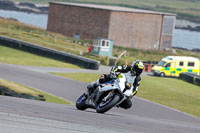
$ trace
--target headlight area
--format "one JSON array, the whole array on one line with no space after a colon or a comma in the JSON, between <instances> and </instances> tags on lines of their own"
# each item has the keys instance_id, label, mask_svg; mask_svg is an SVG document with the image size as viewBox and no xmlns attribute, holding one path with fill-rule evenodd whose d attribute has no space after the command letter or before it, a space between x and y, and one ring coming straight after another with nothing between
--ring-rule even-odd
<instances>
[{"instance_id":1,"label":"headlight area","mask_svg":"<svg viewBox=\"0 0 200 133\"><path fill-rule=\"evenodd\" d=\"M160 71L158 70L152 70L153 74L156 75L160 75Z\"/></svg>"}]
</instances>

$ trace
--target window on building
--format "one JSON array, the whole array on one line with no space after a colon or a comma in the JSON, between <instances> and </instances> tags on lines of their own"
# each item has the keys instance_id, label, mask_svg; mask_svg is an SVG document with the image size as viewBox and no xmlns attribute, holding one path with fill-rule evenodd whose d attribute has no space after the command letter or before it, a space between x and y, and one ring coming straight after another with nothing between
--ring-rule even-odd
<instances>
[{"instance_id":1,"label":"window on building","mask_svg":"<svg viewBox=\"0 0 200 133\"><path fill-rule=\"evenodd\" d=\"M105 41L102 41L102 45L104 48L105 44Z\"/></svg>"},{"instance_id":2,"label":"window on building","mask_svg":"<svg viewBox=\"0 0 200 133\"><path fill-rule=\"evenodd\" d=\"M184 64L184 62L179 62L179 66L183 66Z\"/></svg>"},{"instance_id":3,"label":"window on building","mask_svg":"<svg viewBox=\"0 0 200 133\"><path fill-rule=\"evenodd\" d=\"M109 41L106 42L106 47L109 47Z\"/></svg>"},{"instance_id":4,"label":"window on building","mask_svg":"<svg viewBox=\"0 0 200 133\"><path fill-rule=\"evenodd\" d=\"M159 41L155 40L154 47L155 50L158 50L158 42Z\"/></svg>"},{"instance_id":5,"label":"window on building","mask_svg":"<svg viewBox=\"0 0 200 133\"><path fill-rule=\"evenodd\" d=\"M132 48L136 47L135 46L135 40L132 40Z\"/></svg>"},{"instance_id":6,"label":"window on building","mask_svg":"<svg viewBox=\"0 0 200 133\"><path fill-rule=\"evenodd\" d=\"M74 35L74 39L78 39L79 40L80 39L80 35L76 33Z\"/></svg>"},{"instance_id":7,"label":"window on building","mask_svg":"<svg viewBox=\"0 0 200 133\"><path fill-rule=\"evenodd\" d=\"M188 62L188 66L194 67L192 66L194 66L194 62Z\"/></svg>"}]
</instances>

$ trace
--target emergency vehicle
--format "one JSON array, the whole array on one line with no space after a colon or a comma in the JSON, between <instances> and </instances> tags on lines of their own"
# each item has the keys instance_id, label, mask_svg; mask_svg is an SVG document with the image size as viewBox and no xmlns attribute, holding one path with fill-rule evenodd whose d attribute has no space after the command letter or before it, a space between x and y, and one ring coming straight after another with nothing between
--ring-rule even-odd
<instances>
[{"instance_id":1,"label":"emergency vehicle","mask_svg":"<svg viewBox=\"0 0 200 133\"><path fill-rule=\"evenodd\" d=\"M166 76L179 77L180 73L185 72L189 72L194 73L198 75L200 74L200 61L199 59L194 57L178 56L168 56L164 58L161 61L151 69L154 75L160 76L162 77Z\"/></svg>"}]
</instances>

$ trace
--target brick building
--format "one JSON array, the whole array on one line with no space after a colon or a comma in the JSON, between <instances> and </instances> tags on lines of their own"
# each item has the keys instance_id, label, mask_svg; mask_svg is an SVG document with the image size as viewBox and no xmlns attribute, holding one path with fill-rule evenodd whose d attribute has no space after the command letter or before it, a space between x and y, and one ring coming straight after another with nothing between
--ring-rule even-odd
<instances>
[{"instance_id":1,"label":"brick building","mask_svg":"<svg viewBox=\"0 0 200 133\"><path fill-rule=\"evenodd\" d=\"M170 49L172 46L173 29L174 29L176 16L177 15L173 14L157 12L135 9L122 7L110 6L97 5L89 4L67 3L62 3L50 2L48 18L48 24L47 29L48 31L60 33L67 36L72 37L83 39L89 39L91 40L97 37L101 37L110 39L114 41L114 45L142 49L163 50L166 48Z\"/></svg>"}]
</instances>

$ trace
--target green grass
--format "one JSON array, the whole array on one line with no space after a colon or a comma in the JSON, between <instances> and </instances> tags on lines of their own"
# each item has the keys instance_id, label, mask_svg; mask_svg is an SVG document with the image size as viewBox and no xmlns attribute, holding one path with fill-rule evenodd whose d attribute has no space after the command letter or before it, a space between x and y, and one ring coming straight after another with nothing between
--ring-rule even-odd
<instances>
[{"instance_id":1,"label":"green grass","mask_svg":"<svg viewBox=\"0 0 200 133\"><path fill-rule=\"evenodd\" d=\"M77 80L83 82L89 83L96 80L100 77L101 74L87 73L88 74L84 73L52 73L50 74L55 74L56 75L65 77Z\"/></svg>"},{"instance_id":2,"label":"green grass","mask_svg":"<svg viewBox=\"0 0 200 133\"><path fill-rule=\"evenodd\" d=\"M77 66L72 64L66 63L59 61L43 57L32 54L25 52L10 48L2 46L0 46L0 62L6 63L9 64L16 64L21 65L36 66L53 67L57 67L74 68L81 68Z\"/></svg>"},{"instance_id":3,"label":"green grass","mask_svg":"<svg viewBox=\"0 0 200 133\"><path fill-rule=\"evenodd\" d=\"M200 111L199 113L200 107L200 87L183 81L178 79L172 78L149 77L147 77L143 76L142 79L141 85L139 89L137 96L150 100L154 102L168 106L187 113L191 114L195 116L200 117ZM58 73L53 73L57 75L66 77L81 81L81 82L85 82L89 83L98 79L99 75L100 74L89 73L91 74L81 73L66 73L62 74Z\"/></svg>"},{"instance_id":4,"label":"green grass","mask_svg":"<svg viewBox=\"0 0 200 133\"><path fill-rule=\"evenodd\" d=\"M200 0L41 0L43 1L37 0L30 0L29 2L40 4L49 4L47 3L51 1L58 2L71 2L84 3L101 4L108 5L123 6L133 8L137 8L150 10L166 12L172 13L176 13L179 15L176 17L181 18L185 18L190 20L191 22L191 19L195 21L200 21ZM14 0L12 1L24 2L28 2L25 0ZM189 19L188 17L189 15Z\"/></svg>"},{"instance_id":5,"label":"green grass","mask_svg":"<svg viewBox=\"0 0 200 133\"><path fill-rule=\"evenodd\" d=\"M148 77L142 77L141 87L140 88L140 92L138 93L138 97L139 96L146 99L174 108L187 113L191 114L195 116L200 117L200 111L199 113L200 107L200 87L183 81L178 79L170 78L149 77Z\"/></svg>"},{"instance_id":6,"label":"green grass","mask_svg":"<svg viewBox=\"0 0 200 133\"><path fill-rule=\"evenodd\" d=\"M48 93L44 92L28 87L18 84L17 84L13 82L1 79L0 80L0 86L2 86L8 88L13 91L20 94L27 94L31 95L35 97L38 97L39 95L43 95L46 100L46 102L56 103L61 104L71 104L71 103L63 99L52 95Z\"/></svg>"},{"instance_id":7,"label":"green grass","mask_svg":"<svg viewBox=\"0 0 200 133\"><path fill-rule=\"evenodd\" d=\"M28 89L25 87L23 87L12 82L10 82L6 80L0 79L0 86L2 86L8 88L13 91L17 93L24 94L22 93L27 94L28 94L36 97L40 94L38 93L33 90Z\"/></svg>"}]
</instances>

